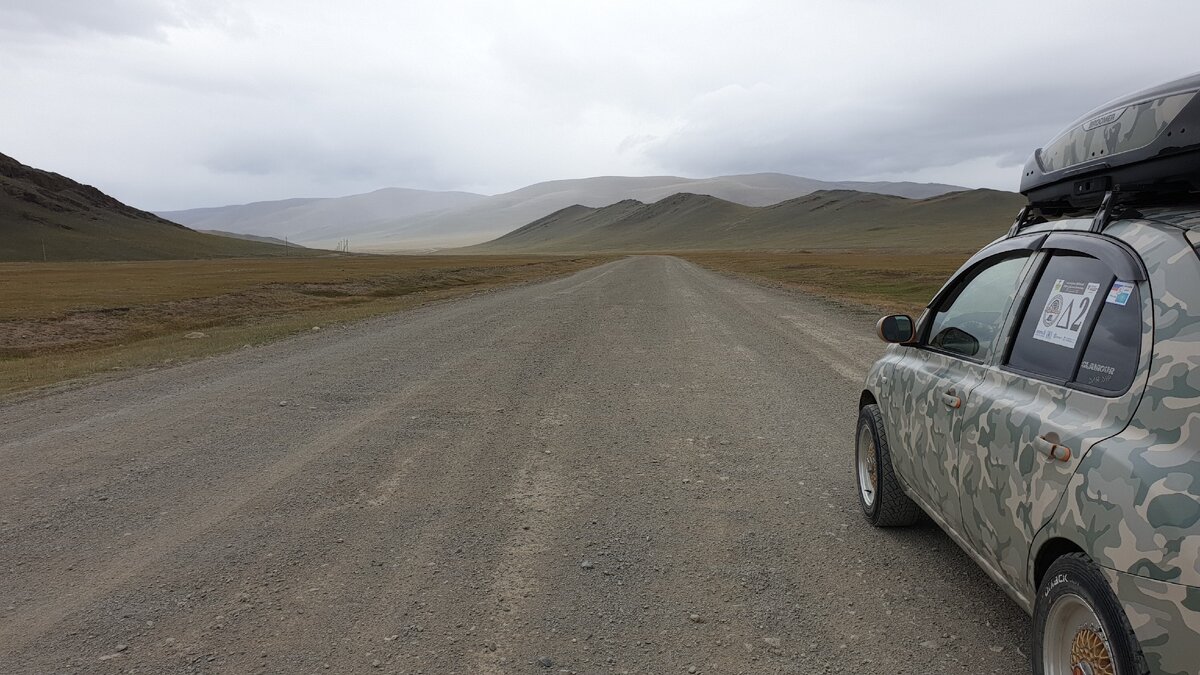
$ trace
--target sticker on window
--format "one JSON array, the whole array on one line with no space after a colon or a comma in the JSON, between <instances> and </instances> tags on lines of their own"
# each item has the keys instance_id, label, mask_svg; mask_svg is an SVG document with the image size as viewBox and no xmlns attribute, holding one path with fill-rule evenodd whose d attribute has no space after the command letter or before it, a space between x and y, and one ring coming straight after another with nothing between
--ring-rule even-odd
<instances>
[{"instance_id":1,"label":"sticker on window","mask_svg":"<svg viewBox=\"0 0 1200 675\"><path fill-rule=\"evenodd\" d=\"M1116 368L1110 365L1083 360L1080 365L1080 369L1077 380L1089 385L1101 385L1110 381L1116 373Z\"/></svg>"},{"instance_id":2,"label":"sticker on window","mask_svg":"<svg viewBox=\"0 0 1200 675\"><path fill-rule=\"evenodd\" d=\"M1036 339L1069 348L1074 348L1099 288L1099 283L1077 282L1058 279L1054 285L1033 335Z\"/></svg>"},{"instance_id":3,"label":"sticker on window","mask_svg":"<svg viewBox=\"0 0 1200 675\"><path fill-rule=\"evenodd\" d=\"M1134 284L1130 282L1120 281L1116 281L1113 285L1106 299L1106 303L1124 306L1128 303L1134 288Z\"/></svg>"}]
</instances>

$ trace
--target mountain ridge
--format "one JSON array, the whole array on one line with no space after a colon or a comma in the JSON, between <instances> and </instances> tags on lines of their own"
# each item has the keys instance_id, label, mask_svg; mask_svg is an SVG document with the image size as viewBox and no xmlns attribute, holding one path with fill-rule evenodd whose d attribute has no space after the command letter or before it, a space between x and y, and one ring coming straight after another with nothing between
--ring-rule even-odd
<instances>
[{"instance_id":1,"label":"mountain ridge","mask_svg":"<svg viewBox=\"0 0 1200 675\"><path fill-rule=\"evenodd\" d=\"M650 202L681 192L702 193L749 206L763 206L829 188L855 189L917 197L928 197L963 188L938 183L823 181L777 173L756 173L694 179L675 176L603 176L545 181L496 195L410 190L406 188L386 188L369 193L331 198L299 198L305 203L284 205L288 200L158 213L193 227L286 238L307 245L333 246L337 240L349 238L356 249L380 250L420 249L470 245L486 241L575 203L596 208L630 198ZM343 211L341 207L357 199L391 190L408 192L393 192L398 204L408 197L429 200L423 205L409 203L389 216L369 218ZM418 197L422 195L469 195L464 197Z\"/></svg>"},{"instance_id":2,"label":"mountain ridge","mask_svg":"<svg viewBox=\"0 0 1200 675\"><path fill-rule=\"evenodd\" d=\"M650 204L629 200L601 208L572 205L483 244L462 250L481 253L498 252L578 253L602 251L743 250L819 248L974 248L1004 233L1025 199L1019 194L979 188L920 199L842 190L821 191L768 206L745 206L709 196L679 193Z\"/></svg>"}]
</instances>

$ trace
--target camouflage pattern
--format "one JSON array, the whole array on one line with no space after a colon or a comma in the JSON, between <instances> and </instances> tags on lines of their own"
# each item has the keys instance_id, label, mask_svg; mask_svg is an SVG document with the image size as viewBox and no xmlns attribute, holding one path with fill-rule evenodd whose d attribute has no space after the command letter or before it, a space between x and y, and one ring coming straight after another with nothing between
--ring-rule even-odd
<instances>
[{"instance_id":1,"label":"camouflage pattern","mask_svg":"<svg viewBox=\"0 0 1200 675\"><path fill-rule=\"evenodd\" d=\"M1192 99L1195 92L1165 96L1092 117L1073 127L1051 141L1037 156L1044 172L1053 172L1089 161L1145 147L1158 137Z\"/></svg>"},{"instance_id":2,"label":"camouflage pattern","mask_svg":"<svg viewBox=\"0 0 1200 675\"><path fill-rule=\"evenodd\" d=\"M1065 539L1086 552L1105 572L1124 607L1154 673L1200 675L1200 404L1200 268L1200 260L1191 244L1200 240L1200 211L1144 211L1142 219L1115 221L1104 233L1127 243L1145 263L1149 279L1138 283L1143 315L1142 350L1131 388L1123 396L1107 397L1020 376L999 367L1006 345L995 344L990 361L979 365L922 349L893 345L871 371L866 385L881 406L897 474L910 494L1029 612L1036 594L1035 561L1044 544ZM1040 452L1033 439L1053 430L1073 453L1069 461L1057 461ZM961 383L962 407L951 412L939 397L952 381ZM1074 220L1042 225L1040 229L1086 229L1090 221ZM1019 303L1009 311L997 342L1009 339ZM1036 263L1026 268L1019 295L1032 292Z\"/></svg>"},{"instance_id":3,"label":"camouflage pattern","mask_svg":"<svg viewBox=\"0 0 1200 675\"><path fill-rule=\"evenodd\" d=\"M1195 636L1200 635L1200 588L1150 579L1140 576L1102 568L1103 573L1116 593L1146 657L1150 672L1156 675L1196 675L1200 670L1200 647Z\"/></svg>"},{"instance_id":4,"label":"camouflage pattern","mask_svg":"<svg viewBox=\"0 0 1200 675\"><path fill-rule=\"evenodd\" d=\"M960 461L959 441L962 415L948 407L944 396L957 397L964 402L988 371L988 363L976 363L933 351L905 349L901 351L891 350L884 358L885 365L903 359L903 367L893 369L894 376L887 385L888 390L910 392L908 396L888 395L880 399L882 405L889 406L884 415L889 440L908 450L894 457L898 472L907 477L910 490L916 493L920 502L937 512L944 525L959 531L962 521L959 506L958 468ZM1002 321L1011 310L1012 302L1029 269L1027 264L1017 275L1009 289L987 288L989 292L1008 293L996 301ZM993 355L1002 351L1003 332L999 332L981 348L981 352Z\"/></svg>"}]
</instances>

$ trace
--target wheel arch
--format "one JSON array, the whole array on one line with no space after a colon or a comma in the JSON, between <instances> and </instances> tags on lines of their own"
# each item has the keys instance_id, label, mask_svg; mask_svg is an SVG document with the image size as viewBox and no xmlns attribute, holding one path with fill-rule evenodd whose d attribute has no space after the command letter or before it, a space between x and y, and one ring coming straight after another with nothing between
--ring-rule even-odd
<instances>
[{"instance_id":1,"label":"wheel arch","mask_svg":"<svg viewBox=\"0 0 1200 675\"><path fill-rule=\"evenodd\" d=\"M865 389L861 392L858 407L859 411L860 410L868 405L877 405L878 402L873 394L870 390Z\"/></svg>"},{"instance_id":2,"label":"wheel arch","mask_svg":"<svg viewBox=\"0 0 1200 675\"><path fill-rule=\"evenodd\" d=\"M1033 593L1036 593L1046 572L1055 561L1064 555L1074 553L1087 554L1083 548L1073 541L1064 537L1056 536L1048 539L1039 546L1032 559L1032 569Z\"/></svg>"}]
</instances>

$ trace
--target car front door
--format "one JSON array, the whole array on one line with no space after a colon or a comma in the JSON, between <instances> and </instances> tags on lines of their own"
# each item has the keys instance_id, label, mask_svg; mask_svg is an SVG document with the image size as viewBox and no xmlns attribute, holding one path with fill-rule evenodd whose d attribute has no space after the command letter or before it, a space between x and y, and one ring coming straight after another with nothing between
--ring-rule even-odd
<instances>
[{"instance_id":1,"label":"car front door","mask_svg":"<svg viewBox=\"0 0 1200 675\"><path fill-rule=\"evenodd\" d=\"M1034 535L1052 516L1082 456L1095 443L1120 432L1129 422L1144 384L1135 383L1141 359L1149 359L1150 304L1146 276L1136 258L1118 243L1087 234L1054 233L1047 239L1035 262L1036 276L1013 321L1002 365L989 370L964 404L959 440L963 523L973 547L1017 588L1026 577L1029 551Z\"/></svg>"},{"instance_id":2,"label":"car front door","mask_svg":"<svg viewBox=\"0 0 1200 675\"><path fill-rule=\"evenodd\" d=\"M951 530L961 529L961 511L959 498L957 429L964 406L991 363L998 338L1031 254L1028 250L1006 250L968 264L934 299L919 328L919 343L897 362L892 373L894 396L889 396L889 438L895 438L893 460L899 473L918 500Z\"/></svg>"}]
</instances>

